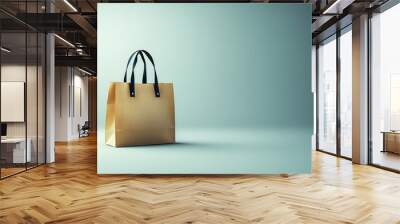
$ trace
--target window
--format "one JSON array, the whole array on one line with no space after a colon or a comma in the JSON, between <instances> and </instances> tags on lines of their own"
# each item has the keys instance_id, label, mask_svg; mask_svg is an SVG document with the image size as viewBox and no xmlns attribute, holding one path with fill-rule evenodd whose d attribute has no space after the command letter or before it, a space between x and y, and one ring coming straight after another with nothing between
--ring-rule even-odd
<instances>
[{"instance_id":1,"label":"window","mask_svg":"<svg viewBox=\"0 0 400 224\"><path fill-rule=\"evenodd\" d=\"M396 170L400 170L400 65L399 61L400 43L400 34L398 31L398 24L400 20L400 5L397 5L381 13L374 15L371 20L371 39L372 43L371 56L372 61L370 102L371 106L370 117L371 122L370 129L372 145L370 156L371 162L376 165Z\"/></svg>"},{"instance_id":2,"label":"window","mask_svg":"<svg viewBox=\"0 0 400 224\"><path fill-rule=\"evenodd\" d=\"M352 158L352 38L351 25L342 31L340 38L340 145L340 154L345 157Z\"/></svg>"},{"instance_id":3,"label":"window","mask_svg":"<svg viewBox=\"0 0 400 224\"><path fill-rule=\"evenodd\" d=\"M317 58L318 70L317 95L318 113L317 148L322 151L338 155L347 158L352 158L352 26L350 25L339 31L340 36L334 35L319 44Z\"/></svg>"},{"instance_id":4,"label":"window","mask_svg":"<svg viewBox=\"0 0 400 224\"><path fill-rule=\"evenodd\" d=\"M333 36L323 43L319 45L318 50L318 149L332 153L336 153L336 75L336 36Z\"/></svg>"}]
</instances>

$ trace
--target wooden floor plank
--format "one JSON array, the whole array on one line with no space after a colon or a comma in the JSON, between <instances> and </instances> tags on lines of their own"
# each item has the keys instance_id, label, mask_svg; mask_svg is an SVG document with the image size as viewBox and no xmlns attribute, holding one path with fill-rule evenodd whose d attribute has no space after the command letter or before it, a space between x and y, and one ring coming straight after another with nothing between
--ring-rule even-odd
<instances>
[{"instance_id":1,"label":"wooden floor plank","mask_svg":"<svg viewBox=\"0 0 400 224\"><path fill-rule=\"evenodd\" d=\"M0 181L0 223L213 223L400 223L400 175L368 166L355 165L348 161L318 152L313 152L313 170L311 174L291 175L185 175L178 176L158 175L108 175L100 176L96 174L96 140L94 136L73 142L56 144L56 163L43 166Z\"/></svg>"}]
</instances>

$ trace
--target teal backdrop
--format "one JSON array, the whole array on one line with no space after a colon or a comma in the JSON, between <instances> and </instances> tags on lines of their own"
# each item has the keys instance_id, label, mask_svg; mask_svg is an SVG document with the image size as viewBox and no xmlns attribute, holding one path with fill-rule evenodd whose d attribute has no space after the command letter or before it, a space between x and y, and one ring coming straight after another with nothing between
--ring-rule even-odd
<instances>
[{"instance_id":1,"label":"teal backdrop","mask_svg":"<svg viewBox=\"0 0 400 224\"><path fill-rule=\"evenodd\" d=\"M313 100L311 90L311 4L220 3L200 4L115 4L105 3L98 6L98 174L233 174L298 173L311 172L311 139L313 124ZM176 136L177 144L120 148L114 148L106 145L104 133L107 92L109 83L122 81L127 59L136 49L147 49L155 59L160 82L170 82L174 83L176 119ZM141 66L135 74L141 74ZM153 83L153 75L147 78Z\"/></svg>"}]
</instances>

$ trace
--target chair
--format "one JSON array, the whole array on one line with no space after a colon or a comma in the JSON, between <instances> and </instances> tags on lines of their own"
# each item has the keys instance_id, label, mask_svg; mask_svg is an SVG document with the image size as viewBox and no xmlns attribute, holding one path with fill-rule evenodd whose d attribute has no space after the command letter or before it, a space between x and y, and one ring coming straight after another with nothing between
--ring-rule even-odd
<instances>
[{"instance_id":1,"label":"chair","mask_svg":"<svg viewBox=\"0 0 400 224\"><path fill-rule=\"evenodd\" d=\"M81 127L78 123L78 126L79 138L84 137L90 136L89 135L90 124L89 121L85 121L85 122Z\"/></svg>"}]
</instances>

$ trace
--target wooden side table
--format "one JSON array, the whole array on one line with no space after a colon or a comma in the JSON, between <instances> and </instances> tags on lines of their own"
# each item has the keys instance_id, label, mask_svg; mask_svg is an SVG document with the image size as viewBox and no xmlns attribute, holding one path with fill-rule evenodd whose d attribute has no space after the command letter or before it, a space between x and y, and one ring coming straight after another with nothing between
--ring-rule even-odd
<instances>
[{"instance_id":1,"label":"wooden side table","mask_svg":"<svg viewBox=\"0 0 400 224\"><path fill-rule=\"evenodd\" d=\"M400 132L398 131L384 131L380 133L383 133L383 148L382 152L390 152L398 154L400 154Z\"/></svg>"}]
</instances>

